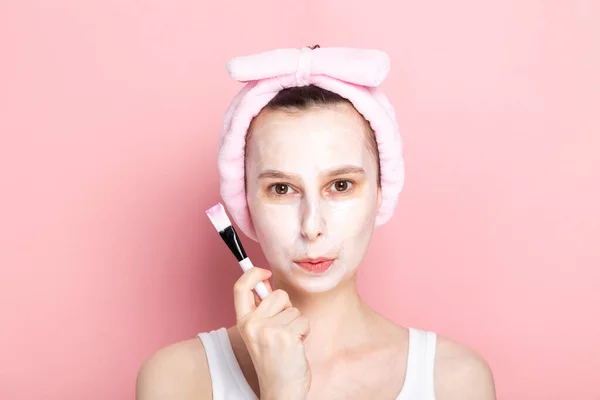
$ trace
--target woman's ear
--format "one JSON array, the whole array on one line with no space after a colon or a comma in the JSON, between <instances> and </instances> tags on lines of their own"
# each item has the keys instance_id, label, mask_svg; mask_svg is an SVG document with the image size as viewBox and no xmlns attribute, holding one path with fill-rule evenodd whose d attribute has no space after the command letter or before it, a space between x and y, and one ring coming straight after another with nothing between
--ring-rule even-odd
<instances>
[{"instance_id":1,"label":"woman's ear","mask_svg":"<svg viewBox=\"0 0 600 400\"><path fill-rule=\"evenodd\" d=\"M382 191L380 186L379 185L377 192L377 209L378 211L380 207L382 202Z\"/></svg>"}]
</instances>

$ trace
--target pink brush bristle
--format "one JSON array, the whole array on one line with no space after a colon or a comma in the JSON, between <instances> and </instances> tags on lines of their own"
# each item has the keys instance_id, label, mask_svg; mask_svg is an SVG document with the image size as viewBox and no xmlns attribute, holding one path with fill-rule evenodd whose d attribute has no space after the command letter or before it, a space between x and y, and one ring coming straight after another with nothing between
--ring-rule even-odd
<instances>
[{"instance_id":1,"label":"pink brush bristle","mask_svg":"<svg viewBox=\"0 0 600 400\"><path fill-rule=\"evenodd\" d=\"M231 223L228 217L222 204L218 203L206 211L207 216L208 216L216 230L220 232L227 228Z\"/></svg>"},{"instance_id":2,"label":"pink brush bristle","mask_svg":"<svg viewBox=\"0 0 600 400\"><path fill-rule=\"evenodd\" d=\"M206 210L206 213L210 215L214 215L224 211L224 208L222 204L221 203L217 203L217 204Z\"/></svg>"}]
</instances>

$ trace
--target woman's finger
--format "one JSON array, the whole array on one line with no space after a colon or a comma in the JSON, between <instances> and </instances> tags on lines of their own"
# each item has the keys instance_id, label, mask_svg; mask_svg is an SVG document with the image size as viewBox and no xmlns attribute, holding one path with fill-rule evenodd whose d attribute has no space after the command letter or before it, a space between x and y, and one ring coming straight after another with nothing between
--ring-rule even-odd
<instances>
[{"instance_id":1,"label":"woman's finger","mask_svg":"<svg viewBox=\"0 0 600 400\"><path fill-rule=\"evenodd\" d=\"M289 330L303 339L310 334L310 323L308 318L304 316L299 316L291 322L287 326Z\"/></svg>"},{"instance_id":2,"label":"woman's finger","mask_svg":"<svg viewBox=\"0 0 600 400\"><path fill-rule=\"evenodd\" d=\"M269 318L274 316L278 314L285 309L291 307L289 296L286 292L280 289L277 289L269 294L259 305L256 309L256 315L262 318Z\"/></svg>"},{"instance_id":3,"label":"woman's finger","mask_svg":"<svg viewBox=\"0 0 600 400\"><path fill-rule=\"evenodd\" d=\"M237 319L240 319L252 312L257 308L254 296L255 292L253 290L254 287L258 282L266 280L271 276L271 271L257 267L253 267L246 271L236 282L233 289L234 295L234 305Z\"/></svg>"},{"instance_id":4,"label":"woman's finger","mask_svg":"<svg viewBox=\"0 0 600 400\"><path fill-rule=\"evenodd\" d=\"M279 325L288 325L300 316L300 312L297 308L293 307L289 307L273 317L272 321Z\"/></svg>"}]
</instances>

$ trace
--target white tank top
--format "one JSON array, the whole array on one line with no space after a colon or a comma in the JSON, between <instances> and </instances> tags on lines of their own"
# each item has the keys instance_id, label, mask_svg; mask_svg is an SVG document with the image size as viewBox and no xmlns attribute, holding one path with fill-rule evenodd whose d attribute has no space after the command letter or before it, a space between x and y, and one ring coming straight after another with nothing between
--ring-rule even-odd
<instances>
[{"instance_id":1,"label":"white tank top","mask_svg":"<svg viewBox=\"0 0 600 400\"><path fill-rule=\"evenodd\" d=\"M212 384L213 400L259 400L246 380L233 352L226 328L222 328L208 333L199 333L198 336L202 342L206 353ZM409 347L406 374L403 388L395 400L435 400L434 389L434 366L437 337L435 333L409 328Z\"/></svg>"}]
</instances>

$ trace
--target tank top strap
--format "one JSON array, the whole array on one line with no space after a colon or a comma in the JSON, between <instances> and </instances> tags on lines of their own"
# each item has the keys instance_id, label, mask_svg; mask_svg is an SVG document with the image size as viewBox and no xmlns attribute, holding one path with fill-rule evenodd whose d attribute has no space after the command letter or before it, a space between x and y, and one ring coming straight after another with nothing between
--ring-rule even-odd
<instances>
[{"instance_id":1,"label":"tank top strap","mask_svg":"<svg viewBox=\"0 0 600 400\"><path fill-rule=\"evenodd\" d=\"M434 376L435 358L437 343L437 335L433 332L429 332L412 328L409 328L409 345L407 365L405 380L402 391L396 400L435 400L434 381Z\"/></svg>"},{"instance_id":2,"label":"tank top strap","mask_svg":"<svg viewBox=\"0 0 600 400\"><path fill-rule=\"evenodd\" d=\"M220 328L220 329L208 332L199 333L197 336L201 340L204 347L211 377L213 396L213 400L256 400L257 398L245 378L233 351L226 328Z\"/></svg>"}]
</instances>

